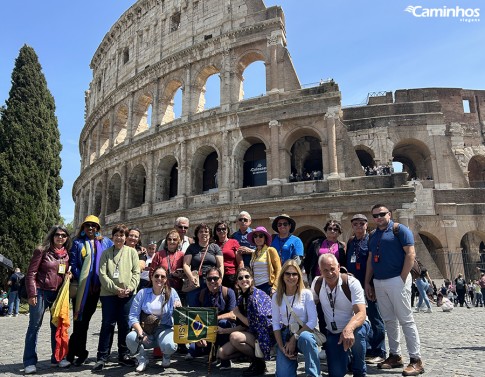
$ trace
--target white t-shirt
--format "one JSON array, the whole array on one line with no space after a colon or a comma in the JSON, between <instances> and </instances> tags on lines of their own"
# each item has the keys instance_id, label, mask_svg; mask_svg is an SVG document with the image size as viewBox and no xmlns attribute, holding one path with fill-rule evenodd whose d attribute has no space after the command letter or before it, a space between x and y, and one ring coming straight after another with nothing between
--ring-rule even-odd
<instances>
[{"instance_id":1,"label":"white t-shirt","mask_svg":"<svg viewBox=\"0 0 485 377\"><path fill-rule=\"evenodd\" d=\"M335 288L332 291L326 284L324 279L320 290L319 299L325 316L326 328L331 332L335 334L341 333L354 314L353 309L353 305L360 304L366 304L364 291L359 281L352 276L348 276L348 283L351 294L352 303L348 300L342 288L342 279L339 275L339 280ZM316 294L314 288L318 276L312 283L311 289L314 298ZM331 324L334 321L338 329L333 331ZM331 296L334 309L332 309L330 298L330 293Z\"/></svg>"},{"instance_id":2,"label":"white t-shirt","mask_svg":"<svg viewBox=\"0 0 485 377\"><path fill-rule=\"evenodd\" d=\"M291 312L287 310L287 305L285 300L285 296L290 306L292 306L294 313L298 316L302 323L307 325L310 329L314 329L317 324L317 315L316 306L314 302L312 292L308 289L303 289L300 296L289 296L283 295L282 303L278 307L276 300L277 295L275 293L272 297L272 320L273 330L281 330L281 324L287 326L292 323L299 323Z\"/></svg>"}]
</instances>

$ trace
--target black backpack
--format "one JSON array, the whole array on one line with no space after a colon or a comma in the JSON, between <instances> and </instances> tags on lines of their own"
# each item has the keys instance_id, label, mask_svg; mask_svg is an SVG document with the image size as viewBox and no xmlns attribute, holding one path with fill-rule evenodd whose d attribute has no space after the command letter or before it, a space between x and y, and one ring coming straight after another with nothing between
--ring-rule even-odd
<instances>
[{"instance_id":1,"label":"black backpack","mask_svg":"<svg viewBox=\"0 0 485 377\"><path fill-rule=\"evenodd\" d=\"M23 299L27 300L28 298L25 279L26 279L25 275L18 280L18 293L20 298Z\"/></svg>"}]
</instances>

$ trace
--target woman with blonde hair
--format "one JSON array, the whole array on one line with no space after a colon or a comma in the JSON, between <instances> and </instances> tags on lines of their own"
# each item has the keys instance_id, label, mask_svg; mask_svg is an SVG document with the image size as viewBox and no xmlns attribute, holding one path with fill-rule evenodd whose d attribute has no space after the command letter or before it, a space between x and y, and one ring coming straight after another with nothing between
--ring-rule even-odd
<instances>
[{"instance_id":1,"label":"woman with blonde hair","mask_svg":"<svg viewBox=\"0 0 485 377\"><path fill-rule=\"evenodd\" d=\"M315 377L320 375L320 361L318 355L318 347L313 332L317 322L317 312L312 293L309 289L304 289L303 275L296 261L289 259L283 266L278 279L277 291L272 298L272 320L274 333L277 344L276 369L276 377L296 376L298 360L298 352L303 353L305 360L305 369L306 375Z\"/></svg>"}]
</instances>

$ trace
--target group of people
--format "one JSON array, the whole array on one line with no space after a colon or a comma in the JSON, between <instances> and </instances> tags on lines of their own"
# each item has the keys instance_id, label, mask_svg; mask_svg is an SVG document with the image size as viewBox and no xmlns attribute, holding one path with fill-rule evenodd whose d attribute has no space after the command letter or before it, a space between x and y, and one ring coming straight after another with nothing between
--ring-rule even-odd
<instances>
[{"instance_id":1,"label":"group of people","mask_svg":"<svg viewBox=\"0 0 485 377\"><path fill-rule=\"evenodd\" d=\"M180 216L162 240L142 246L140 230L117 225L111 230L111 238L102 236L100 221L95 215L87 216L73 240L65 227L57 225L50 230L43 245L35 250L26 277L30 314L23 359L26 374L36 373L36 343L45 309L51 307L64 280L69 278L76 289L72 301L74 322L66 357L57 361L55 354L55 327L51 324L52 363L62 368L82 365L88 357L86 346L90 322L100 299L102 318L94 372L103 371L110 355L117 326L118 363L143 372L150 361L145 350L158 347L163 355L162 366L169 367L172 355L181 347L174 342L174 311L181 306L218 308L217 341L212 345L203 340L190 344L186 360L205 354L215 355L221 370L231 369L231 360L243 356L252 361L242 374L246 377L265 374L267 361L276 358L276 377L297 375L298 353L304 354L306 376L320 376L320 360L326 353L329 376L342 377L350 370L354 376L367 376L367 362L383 369L402 368L399 326L404 332L410 361L401 374L413 377L424 372L419 339L410 304L411 280L410 272L415 256L413 235L407 227L392 221L391 212L385 205L377 204L370 210L377 230L367 233L368 218L362 214L353 215L351 224L354 236L346 243L337 240L342 232L341 222L329 220L324 227L325 237L315 240L308 248L305 256L303 242L293 234L297 224L287 213L276 216L271 225L274 235L261 225L251 229L252 220L249 212L243 211L237 217L238 230L229 237L229 223L219 220L212 229L208 224L197 224L193 238L188 236L189 220ZM322 346L316 324L327 340ZM385 331L389 338L389 356L385 346ZM305 281L311 282L310 288L306 288Z\"/></svg>"}]
</instances>

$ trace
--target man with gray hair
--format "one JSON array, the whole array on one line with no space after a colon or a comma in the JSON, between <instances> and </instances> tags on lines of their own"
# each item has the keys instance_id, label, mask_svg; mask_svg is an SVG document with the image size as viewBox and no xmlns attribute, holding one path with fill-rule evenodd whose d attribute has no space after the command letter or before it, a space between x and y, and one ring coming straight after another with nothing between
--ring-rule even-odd
<instances>
[{"instance_id":1,"label":"man with gray hair","mask_svg":"<svg viewBox=\"0 0 485 377\"><path fill-rule=\"evenodd\" d=\"M20 269L17 267L14 272L10 277L8 283L10 290L8 297L8 316L10 317L14 316L17 317L19 312L20 297L19 295L20 281L23 276L24 275L20 273Z\"/></svg>"},{"instance_id":2,"label":"man with gray hair","mask_svg":"<svg viewBox=\"0 0 485 377\"><path fill-rule=\"evenodd\" d=\"M250 214L246 211L241 211L237 218L237 223L239 227L239 230L233 233L232 238L238 241L240 247L237 252L242 255L243 262L245 267L250 267L250 262L253 254L256 247L250 244L247 237L252 231L251 224L251 218Z\"/></svg>"},{"instance_id":3,"label":"man with gray hair","mask_svg":"<svg viewBox=\"0 0 485 377\"><path fill-rule=\"evenodd\" d=\"M186 251L189 245L193 243L194 241L192 238L187 236L187 232L189 227L189 219L186 217L179 217L175 220L174 227L180 235L181 241L177 249L181 251L185 254ZM165 238L160 243L160 244L157 250L160 251L165 247Z\"/></svg>"}]
</instances>

